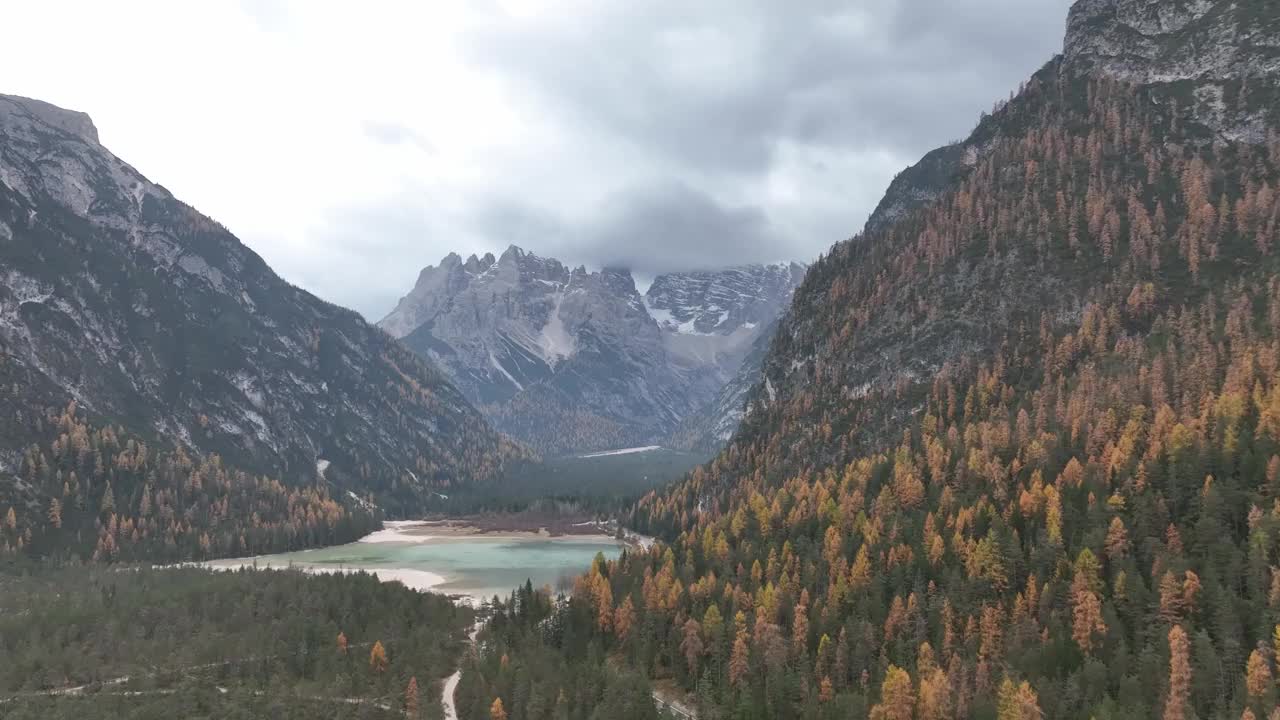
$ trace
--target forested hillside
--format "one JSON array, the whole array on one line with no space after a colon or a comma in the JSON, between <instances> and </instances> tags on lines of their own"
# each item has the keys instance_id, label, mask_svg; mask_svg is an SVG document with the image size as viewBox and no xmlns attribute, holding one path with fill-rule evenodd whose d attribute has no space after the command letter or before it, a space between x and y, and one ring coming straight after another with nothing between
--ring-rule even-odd
<instances>
[{"instance_id":1,"label":"forested hillside","mask_svg":"<svg viewBox=\"0 0 1280 720\"><path fill-rule=\"evenodd\" d=\"M351 311L329 304L285 282L225 228L175 198L104 148L89 116L30 99L0 94L0 510L47 516L55 501L99 512L103 489L119 467L136 476L115 481L119 521L140 512L139 497L147 482L158 492L172 481L150 476L166 461L156 453L187 457L196 466L225 465L231 484L247 497L260 484L268 495L210 513L204 503L172 507L181 520L168 519L156 535L209 535L210 550L223 553L255 542L219 539L259 525L300 523L293 510L272 509L255 518L252 509L280 503L279 497L308 498L315 515L333 516L317 504L335 500L351 512L366 502L390 513L416 512L434 492L500 475L506 461L530 455L497 433L437 370ZM93 424L87 436L111 430L102 452L118 456L130 439L147 449L123 461L92 458L93 474L52 446L71 430L57 417L74 402L78 421ZM334 527L335 521L303 518L302 525ZM84 487L57 481L74 470ZM71 436L73 454L85 453L80 437ZM24 531L40 521L20 517ZM77 527L77 547L87 542Z\"/></svg>"},{"instance_id":2,"label":"forested hillside","mask_svg":"<svg viewBox=\"0 0 1280 720\"><path fill-rule=\"evenodd\" d=\"M594 568L550 624L573 628L540 637L540 649L589 632L598 651L690 694L701 718L1260 718L1276 712L1275 660L1280 643L1280 363L1280 134L1276 50L1280 42L1280 7L1266 3L1084 1L1073 8L1067 49L980 124L971 139L929 159L920 193L898 183L863 234L839 245L811 268L775 340L742 426L726 451L673 488L646 496L633 512L634 525L667 541ZM479 666L472 682L502 692L518 660ZM553 708L503 699L511 718L555 717Z\"/></svg>"},{"instance_id":3,"label":"forested hillside","mask_svg":"<svg viewBox=\"0 0 1280 720\"><path fill-rule=\"evenodd\" d=\"M143 439L117 426L96 426L84 420L73 403L60 412L50 411L33 419L42 437L19 453L20 475L14 478L13 487L0 492L0 557L80 558L104 561L165 562L263 554L352 541L376 528L380 520L361 503L339 503L324 484L287 485L277 479L252 475L225 465L218 455L200 456L178 449L153 448Z\"/></svg>"},{"instance_id":4,"label":"forested hillside","mask_svg":"<svg viewBox=\"0 0 1280 720\"><path fill-rule=\"evenodd\" d=\"M418 592L365 574L309 576L295 571L115 570L89 566L25 576L0 575L0 654L0 716L7 718L250 718L440 717L439 681L453 670L465 644L472 611L441 596Z\"/></svg>"}]
</instances>

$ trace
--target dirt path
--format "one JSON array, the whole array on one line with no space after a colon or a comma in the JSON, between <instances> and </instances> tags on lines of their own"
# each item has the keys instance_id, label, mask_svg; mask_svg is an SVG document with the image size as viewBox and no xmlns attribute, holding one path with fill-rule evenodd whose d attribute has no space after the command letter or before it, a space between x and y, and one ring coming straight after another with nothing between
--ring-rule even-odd
<instances>
[{"instance_id":1,"label":"dirt path","mask_svg":"<svg viewBox=\"0 0 1280 720\"><path fill-rule=\"evenodd\" d=\"M659 710L666 710L682 720L696 720L697 716L695 711L691 708L677 700L663 696L659 691L654 691L653 696L655 703Z\"/></svg>"},{"instance_id":2,"label":"dirt path","mask_svg":"<svg viewBox=\"0 0 1280 720\"><path fill-rule=\"evenodd\" d=\"M654 701L659 710L666 710L680 720L696 720L697 716L696 710L687 703L687 695L673 682L668 680L654 682L652 693Z\"/></svg>"},{"instance_id":3,"label":"dirt path","mask_svg":"<svg viewBox=\"0 0 1280 720\"><path fill-rule=\"evenodd\" d=\"M461 678L462 670L461 661L457 670L445 680L441 698L444 720L458 720L457 710L454 697ZM469 635L470 642L473 646L483 623L478 620Z\"/></svg>"}]
</instances>

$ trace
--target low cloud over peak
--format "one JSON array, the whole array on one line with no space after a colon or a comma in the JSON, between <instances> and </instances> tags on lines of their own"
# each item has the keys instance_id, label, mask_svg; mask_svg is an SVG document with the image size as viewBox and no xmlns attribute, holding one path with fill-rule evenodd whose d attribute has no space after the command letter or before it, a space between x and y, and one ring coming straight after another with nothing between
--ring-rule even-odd
<instances>
[{"instance_id":1,"label":"low cloud over peak","mask_svg":"<svg viewBox=\"0 0 1280 720\"><path fill-rule=\"evenodd\" d=\"M288 0L176 8L158 0L121 7L55 0L13 7L15 27L52 27L71 14L82 21L66 28L57 62L30 63L29 57L48 57L38 33L17 34L0 48L12 92L86 110L97 120L104 144L185 200L223 221L288 278L326 298L380 318L421 269L448 253L498 252L511 244L573 264L628 266L640 274L786 259L806 261L859 229L894 174L935 146L964 136L984 111L1059 50L1069 0L867 0L786 4L765 0L602 2L579 0L506 0L351 8ZM140 76L136 57L154 58Z\"/></svg>"}]
</instances>

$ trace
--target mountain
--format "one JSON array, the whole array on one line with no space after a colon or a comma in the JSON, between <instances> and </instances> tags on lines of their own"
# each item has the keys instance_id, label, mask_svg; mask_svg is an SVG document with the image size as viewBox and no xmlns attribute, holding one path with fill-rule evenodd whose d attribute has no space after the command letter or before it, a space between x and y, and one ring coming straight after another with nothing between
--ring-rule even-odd
<instances>
[{"instance_id":1,"label":"mountain","mask_svg":"<svg viewBox=\"0 0 1280 720\"><path fill-rule=\"evenodd\" d=\"M81 427L92 460L98 442L149 446L153 452L212 459L248 477L269 475L292 488L320 488L346 506L371 500L390 513L412 510L432 492L496 474L505 457L520 452L499 436L438 371L355 314L288 284L223 227L186 205L102 147L89 116L30 99L0 95L0 368L8 391L0 393L0 493L43 517L51 501L45 483L62 493L63 477L78 466L49 456L62 433ZM114 488L113 506L138 508L153 456L130 460L140 484ZM112 486L95 485L74 503L95 509Z\"/></svg>"},{"instance_id":2,"label":"mountain","mask_svg":"<svg viewBox=\"0 0 1280 720\"><path fill-rule=\"evenodd\" d=\"M454 383L504 431L544 452L560 454L664 443L682 419L705 406L739 369L744 355L789 298L805 269L799 264L756 265L711 272L676 273L658 276L642 297L629 271L608 268L592 273L510 246L500 257L447 255L438 266L424 268L413 289L379 325L449 373Z\"/></svg>"},{"instance_id":3,"label":"mountain","mask_svg":"<svg viewBox=\"0 0 1280 720\"><path fill-rule=\"evenodd\" d=\"M1280 310L1280 4L1262 0L1079 0L1070 12L1064 49L959 144L935 151L898 177L860 235L839 244L810 268L779 325L735 436L713 461L637 503L631 524L662 539L651 549L598 565L579 579L569 607L496 632L466 683L478 697L526 697L544 679L523 658L587 645L683 692L700 717L1041 718L1254 718L1271 716L1276 705L1274 640L1280 615ZM588 713L594 699L570 707Z\"/></svg>"},{"instance_id":4,"label":"mountain","mask_svg":"<svg viewBox=\"0 0 1280 720\"><path fill-rule=\"evenodd\" d=\"M713 453L724 446L741 420L747 392L758 380L762 361L776 330L778 319L804 276L807 265L793 262L763 266L757 265L712 272L682 273L658 276L645 294L646 307L667 333L668 346L677 354L688 354L695 363L699 357L715 358L719 389L710 400L682 418L667 442L677 449Z\"/></svg>"},{"instance_id":5,"label":"mountain","mask_svg":"<svg viewBox=\"0 0 1280 720\"><path fill-rule=\"evenodd\" d=\"M762 366L778 326L779 318L775 318L762 329L751 344L742 360L736 373L724 384L711 401L682 419L672 434L670 443L673 448L694 452L715 453L725 446L732 437L745 414L745 407L749 393L762 378Z\"/></svg>"}]
</instances>

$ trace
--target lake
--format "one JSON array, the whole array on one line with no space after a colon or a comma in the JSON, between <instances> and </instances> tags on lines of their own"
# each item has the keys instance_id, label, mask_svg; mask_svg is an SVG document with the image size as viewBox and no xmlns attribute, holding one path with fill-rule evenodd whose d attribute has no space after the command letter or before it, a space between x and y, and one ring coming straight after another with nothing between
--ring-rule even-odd
<instances>
[{"instance_id":1,"label":"lake","mask_svg":"<svg viewBox=\"0 0 1280 720\"><path fill-rule=\"evenodd\" d=\"M551 538L534 535L491 535L433 536L430 529L400 522L359 541L345 545L243 559L214 561L206 564L216 568L230 568L255 564L259 567L292 567L315 572L365 570L376 573L383 580L400 580L411 587L487 599L495 595L505 597L517 586L530 579L534 586L571 587L573 578L587 570L598 552L615 559L624 546L612 538L604 536L572 536Z\"/></svg>"}]
</instances>

